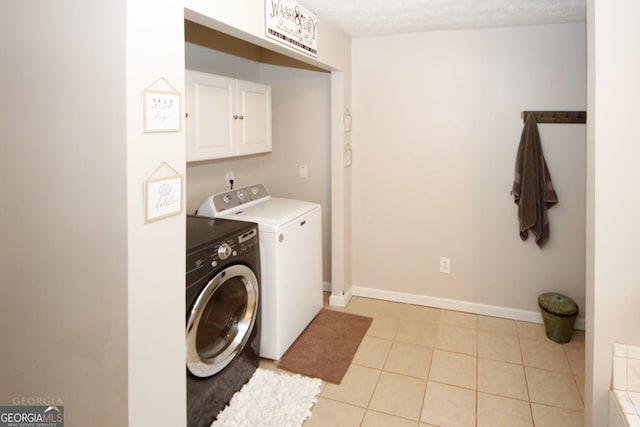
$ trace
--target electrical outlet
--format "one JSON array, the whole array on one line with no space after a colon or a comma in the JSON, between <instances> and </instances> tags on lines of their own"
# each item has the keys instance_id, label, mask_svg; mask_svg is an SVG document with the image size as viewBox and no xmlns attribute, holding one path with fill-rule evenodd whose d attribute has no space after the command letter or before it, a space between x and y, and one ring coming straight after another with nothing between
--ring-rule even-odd
<instances>
[{"instance_id":1,"label":"electrical outlet","mask_svg":"<svg viewBox=\"0 0 640 427\"><path fill-rule=\"evenodd\" d=\"M450 258L446 257L440 257L440 265L439 269L440 273L447 274L451 273L450 272Z\"/></svg>"},{"instance_id":2,"label":"electrical outlet","mask_svg":"<svg viewBox=\"0 0 640 427\"><path fill-rule=\"evenodd\" d=\"M299 165L299 177L302 178L307 178L308 176L308 172L307 165L303 164L301 165Z\"/></svg>"}]
</instances>

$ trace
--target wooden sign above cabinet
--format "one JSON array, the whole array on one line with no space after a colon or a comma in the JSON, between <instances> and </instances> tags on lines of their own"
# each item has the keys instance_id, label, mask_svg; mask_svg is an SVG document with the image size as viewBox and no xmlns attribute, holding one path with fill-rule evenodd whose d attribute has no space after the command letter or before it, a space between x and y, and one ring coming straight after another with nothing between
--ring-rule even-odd
<instances>
[{"instance_id":1,"label":"wooden sign above cabinet","mask_svg":"<svg viewBox=\"0 0 640 427\"><path fill-rule=\"evenodd\" d=\"M248 155L272 151L271 134L271 88L265 85L186 69L186 93L187 115L186 124L187 162L198 161Z\"/></svg>"}]
</instances>

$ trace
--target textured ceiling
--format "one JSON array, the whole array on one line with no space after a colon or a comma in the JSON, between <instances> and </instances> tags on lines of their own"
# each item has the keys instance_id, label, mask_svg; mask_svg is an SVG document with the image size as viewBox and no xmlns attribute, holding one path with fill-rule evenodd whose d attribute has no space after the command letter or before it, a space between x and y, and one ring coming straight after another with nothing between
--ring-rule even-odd
<instances>
[{"instance_id":1,"label":"textured ceiling","mask_svg":"<svg viewBox=\"0 0 640 427\"><path fill-rule=\"evenodd\" d=\"M320 20L326 20L352 37L383 35L411 32L435 30L479 28L545 24L575 22L584 22L586 18L586 0L300 0L298 2L317 15Z\"/></svg>"}]
</instances>

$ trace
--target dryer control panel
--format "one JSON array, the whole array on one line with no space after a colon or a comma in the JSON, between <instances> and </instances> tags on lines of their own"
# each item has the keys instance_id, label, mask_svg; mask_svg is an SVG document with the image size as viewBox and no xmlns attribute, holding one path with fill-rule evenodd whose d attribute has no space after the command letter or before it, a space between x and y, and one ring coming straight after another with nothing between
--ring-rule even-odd
<instances>
[{"instance_id":1,"label":"dryer control panel","mask_svg":"<svg viewBox=\"0 0 640 427\"><path fill-rule=\"evenodd\" d=\"M215 194L206 199L198 209L197 214L201 216L216 218L221 214L229 214L234 213L249 206L265 201L271 197L266 187L262 184L255 184L244 187Z\"/></svg>"},{"instance_id":2,"label":"dryer control panel","mask_svg":"<svg viewBox=\"0 0 640 427\"><path fill-rule=\"evenodd\" d=\"M234 238L226 240L210 246L207 250L207 257L210 262L212 267L217 267L220 261L224 261L230 258L245 254L248 251L253 250L258 241L258 235L257 228L254 228Z\"/></svg>"},{"instance_id":3,"label":"dryer control panel","mask_svg":"<svg viewBox=\"0 0 640 427\"><path fill-rule=\"evenodd\" d=\"M234 262L237 257L257 251L258 239L258 230L257 226L242 233L217 242L213 242L209 245L187 255L186 262L186 281L188 286L197 282L225 264Z\"/></svg>"}]
</instances>

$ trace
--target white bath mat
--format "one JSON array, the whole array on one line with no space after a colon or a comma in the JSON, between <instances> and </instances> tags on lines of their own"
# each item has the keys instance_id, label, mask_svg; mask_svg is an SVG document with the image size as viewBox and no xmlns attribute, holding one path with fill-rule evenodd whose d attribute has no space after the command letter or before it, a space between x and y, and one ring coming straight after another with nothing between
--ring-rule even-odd
<instances>
[{"instance_id":1,"label":"white bath mat","mask_svg":"<svg viewBox=\"0 0 640 427\"><path fill-rule=\"evenodd\" d=\"M234 394L228 406L219 413L217 420L212 423L210 427L300 427L306 418L311 417L311 409L320 391L322 380L296 375L279 374L268 370L258 368L248 383L238 392Z\"/></svg>"}]
</instances>

